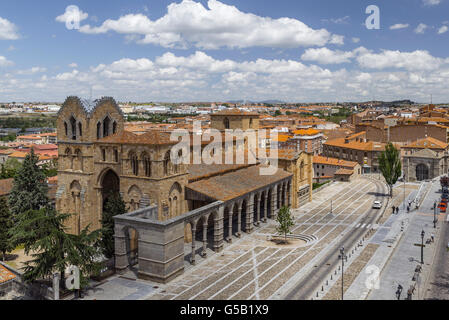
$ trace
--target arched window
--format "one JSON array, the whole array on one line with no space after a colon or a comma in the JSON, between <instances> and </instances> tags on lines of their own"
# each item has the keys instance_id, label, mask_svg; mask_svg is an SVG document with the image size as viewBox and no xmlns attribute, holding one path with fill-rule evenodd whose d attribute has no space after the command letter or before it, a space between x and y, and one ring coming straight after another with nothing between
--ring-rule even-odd
<instances>
[{"instance_id":1,"label":"arched window","mask_svg":"<svg viewBox=\"0 0 449 320\"><path fill-rule=\"evenodd\" d=\"M106 161L106 151L103 147L101 150L102 154L102 161Z\"/></svg>"},{"instance_id":2,"label":"arched window","mask_svg":"<svg viewBox=\"0 0 449 320\"><path fill-rule=\"evenodd\" d=\"M304 178L304 161L302 161L300 165L300 179L303 180Z\"/></svg>"},{"instance_id":3,"label":"arched window","mask_svg":"<svg viewBox=\"0 0 449 320\"><path fill-rule=\"evenodd\" d=\"M109 131L110 119L109 117L106 117L103 122L103 137L107 137L109 135Z\"/></svg>"},{"instance_id":4,"label":"arched window","mask_svg":"<svg viewBox=\"0 0 449 320\"><path fill-rule=\"evenodd\" d=\"M118 150L116 149L114 149L114 161L116 162L120 161L118 159Z\"/></svg>"},{"instance_id":5,"label":"arched window","mask_svg":"<svg viewBox=\"0 0 449 320\"><path fill-rule=\"evenodd\" d=\"M101 137L101 124L99 121L97 124L97 139L100 139Z\"/></svg>"},{"instance_id":6,"label":"arched window","mask_svg":"<svg viewBox=\"0 0 449 320\"><path fill-rule=\"evenodd\" d=\"M72 140L76 140L76 120L73 116L70 118L71 130Z\"/></svg>"},{"instance_id":7,"label":"arched window","mask_svg":"<svg viewBox=\"0 0 449 320\"><path fill-rule=\"evenodd\" d=\"M139 172L138 163L138 158L136 154L132 153L130 155L130 159L131 163L132 173L137 176Z\"/></svg>"},{"instance_id":8,"label":"arched window","mask_svg":"<svg viewBox=\"0 0 449 320\"><path fill-rule=\"evenodd\" d=\"M113 134L115 134L117 130L117 123L115 120L113 123L113 129L112 127L113 131Z\"/></svg>"},{"instance_id":9,"label":"arched window","mask_svg":"<svg viewBox=\"0 0 449 320\"><path fill-rule=\"evenodd\" d=\"M67 122L64 122L65 135L68 136L68 127Z\"/></svg>"},{"instance_id":10,"label":"arched window","mask_svg":"<svg viewBox=\"0 0 449 320\"><path fill-rule=\"evenodd\" d=\"M224 128L226 129L230 129L230 123L228 118L225 118L224 121Z\"/></svg>"},{"instance_id":11,"label":"arched window","mask_svg":"<svg viewBox=\"0 0 449 320\"><path fill-rule=\"evenodd\" d=\"M165 154L164 161L164 173L165 175L169 175L170 174L170 170L169 166L170 162L170 151L169 151Z\"/></svg>"},{"instance_id":12,"label":"arched window","mask_svg":"<svg viewBox=\"0 0 449 320\"><path fill-rule=\"evenodd\" d=\"M82 134L82 123L80 122L78 122L78 127L79 135L81 138Z\"/></svg>"},{"instance_id":13,"label":"arched window","mask_svg":"<svg viewBox=\"0 0 449 320\"><path fill-rule=\"evenodd\" d=\"M145 153L142 158L143 158L145 174L146 177L151 177L152 172L151 171L151 161L149 157Z\"/></svg>"}]
</instances>

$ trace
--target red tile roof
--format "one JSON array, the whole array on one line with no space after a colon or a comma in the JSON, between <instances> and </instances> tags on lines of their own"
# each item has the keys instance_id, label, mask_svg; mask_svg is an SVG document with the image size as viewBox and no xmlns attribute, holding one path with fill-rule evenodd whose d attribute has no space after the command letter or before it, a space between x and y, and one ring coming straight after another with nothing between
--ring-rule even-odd
<instances>
[{"instance_id":1,"label":"red tile roof","mask_svg":"<svg viewBox=\"0 0 449 320\"><path fill-rule=\"evenodd\" d=\"M246 168L207 179L201 180L188 184L186 188L207 196L212 199L224 201L230 200L259 189L269 184L277 182L293 175L280 169L273 175L260 175L260 169L264 167L263 164Z\"/></svg>"},{"instance_id":2,"label":"red tile roof","mask_svg":"<svg viewBox=\"0 0 449 320\"><path fill-rule=\"evenodd\" d=\"M169 145L174 144L172 145L179 143L176 141L170 141L170 134L165 132L155 131L150 131L140 135L137 135L131 132L125 130L120 133L103 138L98 141L102 143L123 144L152 145Z\"/></svg>"},{"instance_id":3,"label":"red tile roof","mask_svg":"<svg viewBox=\"0 0 449 320\"><path fill-rule=\"evenodd\" d=\"M0 263L0 284L1 284L14 279L16 278L16 275L14 274L2 265Z\"/></svg>"}]
</instances>

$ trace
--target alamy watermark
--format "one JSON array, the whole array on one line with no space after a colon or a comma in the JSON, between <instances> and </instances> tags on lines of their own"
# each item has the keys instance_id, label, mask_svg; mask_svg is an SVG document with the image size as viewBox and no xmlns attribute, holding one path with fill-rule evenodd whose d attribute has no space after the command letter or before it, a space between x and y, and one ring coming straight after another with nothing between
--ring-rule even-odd
<instances>
[{"instance_id":1,"label":"alamy watermark","mask_svg":"<svg viewBox=\"0 0 449 320\"><path fill-rule=\"evenodd\" d=\"M260 175L275 175L278 169L278 135L277 131L273 130L268 131L264 129L257 130L251 129L246 130L236 129L227 129L223 132L216 129L201 129L201 121L194 121L193 126L193 134L184 129L177 129L172 132L170 136L170 141L178 143L171 148L170 157L171 162L175 165L182 164L204 164L208 165L215 164L255 164L259 162L265 165L260 167ZM207 142L209 142L206 146L202 146Z\"/></svg>"},{"instance_id":2,"label":"alamy watermark","mask_svg":"<svg viewBox=\"0 0 449 320\"><path fill-rule=\"evenodd\" d=\"M380 10L378 6L374 5L370 5L366 8L365 13L370 15L366 18L365 24L366 28L370 30L375 29L380 29Z\"/></svg>"}]
</instances>

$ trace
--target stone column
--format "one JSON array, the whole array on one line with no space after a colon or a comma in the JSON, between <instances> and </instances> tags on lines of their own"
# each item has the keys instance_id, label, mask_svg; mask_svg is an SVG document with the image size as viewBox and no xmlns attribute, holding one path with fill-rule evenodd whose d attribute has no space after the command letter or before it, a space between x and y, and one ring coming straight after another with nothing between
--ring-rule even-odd
<instances>
[{"instance_id":1,"label":"stone column","mask_svg":"<svg viewBox=\"0 0 449 320\"><path fill-rule=\"evenodd\" d=\"M274 220L276 220L277 214L277 208L276 210L277 202L277 189L275 186L272 191L271 205L271 209L272 217L270 217Z\"/></svg>"},{"instance_id":2,"label":"stone column","mask_svg":"<svg viewBox=\"0 0 449 320\"><path fill-rule=\"evenodd\" d=\"M291 206L291 184L289 185L288 183L287 186L287 202L289 207Z\"/></svg>"},{"instance_id":3,"label":"stone column","mask_svg":"<svg viewBox=\"0 0 449 320\"><path fill-rule=\"evenodd\" d=\"M261 194L259 194L257 198L257 202L254 203L254 206L256 214L256 218L255 225L258 226L260 225L260 215L261 201Z\"/></svg>"},{"instance_id":4,"label":"stone column","mask_svg":"<svg viewBox=\"0 0 449 320\"><path fill-rule=\"evenodd\" d=\"M246 218L246 227L245 232L247 233L251 233L253 229L253 225L254 205L254 196L251 196L247 199L246 204L247 202L246 213L247 211Z\"/></svg>"},{"instance_id":5,"label":"stone column","mask_svg":"<svg viewBox=\"0 0 449 320\"><path fill-rule=\"evenodd\" d=\"M114 232L114 236L115 252L114 251L115 259L115 268L117 273L121 274L125 273L129 265L128 257L127 255L128 253L126 249L126 238L124 230L125 226L115 222Z\"/></svg>"},{"instance_id":6,"label":"stone column","mask_svg":"<svg viewBox=\"0 0 449 320\"><path fill-rule=\"evenodd\" d=\"M227 212L229 213L228 222L228 237L227 239L228 243L232 243L232 225L233 211L233 207Z\"/></svg>"},{"instance_id":7,"label":"stone column","mask_svg":"<svg viewBox=\"0 0 449 320\"><path fill-rule=\"evenodd\" d=\"M207 234L208 220L209 216L205 216L204 218L203 216L203 246L202 257L206 257L207 255L207 250L206 252L207 246Z\"/></svg>"},{"instance_id":8,"label":"stone column","mask_svg":"<svg viewBox=\"0 0 449 320\"><path fill-rule=\"evenodd\" d=\"M60 299L60 294L59 290L60 282L60 274L56 272L57 273L53 273L53 286L54 300L56 301Z\"/></svg>"},{"instance_id":9,"label":"stone column","mask_svg":"<svg viewBox=\"0 0 449 320\"><path fill-rule=\"evenodd\" d=\"M239 203L237 209L237 215L238 219L237 230L236 236L240 238L241 236L241 221L242 207L243 203Z\"/></svg>"},{"instance_id":10,"label":"stone column","mask_svg":"<svg viewBox=\"0 0 449 320\"><path fill-rule=\"evenodd\" d=\"M281 195L282 202L282 206L285 206L286 204L286 186L283 182L282 187L282 197Z\"/></svg>"},{"instance_id":11,"label":"stone column","mask_svg":"<svg viewBox=\"0 0 449 320\"><path fill-rule=\"evenodd\" d=\"M266 223L267 221L268 205L268 191L265 192L265 197L264 201L265 201L264 205L263 216L263 222Z\"/></svg>"},{"instance_id":12,"label":"stone column","mask_svg":"<svg viewBox=\"0 0 449 320\"><path fill-rule=\"evenodd\" d=\"M195 265L195 243L196 225L197 221L193 221L192 223L191 221L192 237L192 245L191 260L191 264L194 265Z\"/></svg>"},{"instance_id":13,"label":"stone column","mask_svg":"<svg viewBox=\"0 0 449 320\"><path fill-rule=\"evenodd\" d=\"M223 225L223 218L224 207L220 207L218 211L218 214L215 214L214 221L214 243L213 247L215 252L219 252L222 251L223 247L223 232L224 234Z\"/></svg>"}]
</instances>

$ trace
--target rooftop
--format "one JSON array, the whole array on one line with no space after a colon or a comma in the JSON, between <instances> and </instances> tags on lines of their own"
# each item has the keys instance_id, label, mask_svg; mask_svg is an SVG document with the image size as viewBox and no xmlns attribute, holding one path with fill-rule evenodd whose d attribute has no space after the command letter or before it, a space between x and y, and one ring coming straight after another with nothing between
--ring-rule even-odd
<instances>
[{"instance_id":1,"label":"rooftop","mask_svg":"<svg viewBox=\"0 0 449 320\"><path fill-rule=\"evenodd\" d=\"M313 163L316 164L322 164L338 166L343 167L351 167L351 168L355 167L358 163L356 162L343 160L335 158L326 157L320 156L314 156L313 159Z\"/></svg>"},{"instance_id":2,"label":"rooftop","mask_svg":"<svg viewBox=\"0 0 449 320\"><path fill-rule=\"evenodd\" d=\"M263 165L257 165L216 176L211 178L198 181L188 184L186 188L204 195L211 199L225 201L236 198L252 191L254 191L264 187L269 184L277 182L292 175L280 169L273 175L260 175L260 169L264 167Z\"/></svg>"},{"instance_id":3,"label":"rooftop","mask_svg":"<svg viewBox=\"0 0 449 320\"><path fill-rule=\"evenodd\" d=\"M0 263L0 284L1 284L14 279L16 278L16 275L14 274L2 265Z\"/></svg>"},{"instance_id":4,"label":"rooftop","mask_svg":"<svg viewBox=\"0 0 449 320\"><path fill-rule=\"evenodd\" d=\"M444 142L434 138L430 137L426 137L426 138L421 139L406 145L402 147L407 148L418 148L437 149L446 149L448 146L448 144Z\"/></svg>"}]
</instances>

